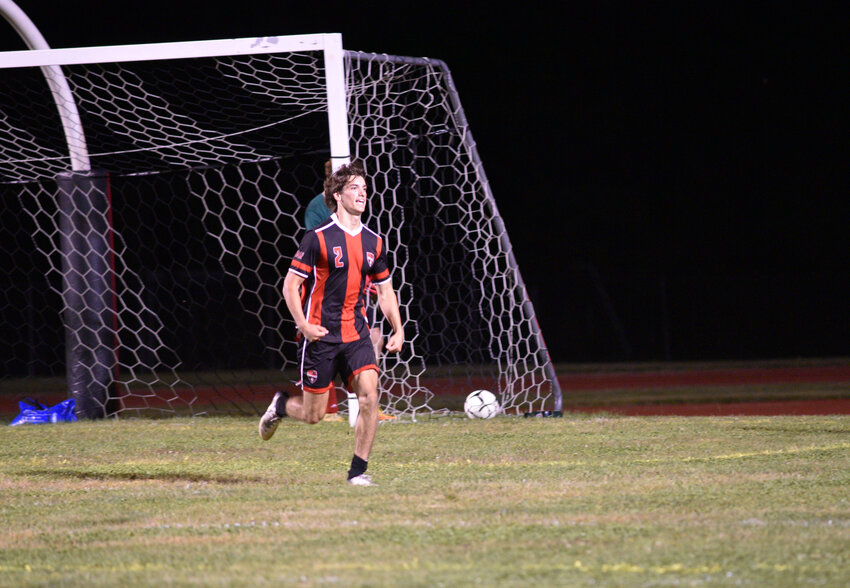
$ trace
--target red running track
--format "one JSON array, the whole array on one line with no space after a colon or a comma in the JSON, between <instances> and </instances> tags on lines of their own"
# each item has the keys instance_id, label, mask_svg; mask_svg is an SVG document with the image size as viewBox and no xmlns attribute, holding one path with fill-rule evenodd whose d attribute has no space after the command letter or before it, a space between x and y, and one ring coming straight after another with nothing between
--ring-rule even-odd
<instances>
[{"instance_id":1,"label":"red running track","mask_svg":"<svg viewBox=\"0 0 850 588\"><path fill-rule=\"evenodd\" d=\"M719 387L786 384L850 383L850 366L802 366L790 367L731 368L637 372L604 372L563 374L558 376L563 393L619 389L647 389L677 387ZM637 416L670 415L697 416L763 415L767 416L786 415L809 415L850 414L850 399L817 399L811 400L674 404L644 404L585 406L567 409L576 412L604 412Z\"/></svg>"},{"instance_id":2,"label":"red running track","mask_svg":"<svg viewBox=\"0 0 850 588\"><path fill-rule=\"evenodd\" d=\"M677 387L722 387L759 385L831 383L850 384L850 365L842 366L818 366L735 368L614 372L588 372L561 374L558 379L566 399L571 392L585 392L597 390L642 389ZM759 415L805 415L850 414L850 399L815 399L807 400L714 403L634 404L567 407L567 411L587 413L603 412L639 416L666 415L698 416ZM466 392L452 387L449 380L435 380L424 383L440 394L462 394ZM0 396L0 414L16 415L18 411L17 396ZM209 399L221 400L222 391L198 388L193 391L201 401ZM64 399L63 395L52 394L42 395L32 394L33 398L50 406ZM274 389L251 386L247 397L270 397ZM480 385L486 387L487 382L481 381Z\"/></svg>"},{"instance_id":3,"label":"red running track","mask_svg":"<svg viewBox=\"0 0 850 588\"><path fill-rule=\"evenodd\" d=\"M564 374L557 376L563 390L589 390L614 389L714 386L729 386L807 383L850 382L850 365L844 366L768 367L653 371L641 372L603 372Z\"/></svg>"}]
</instances>

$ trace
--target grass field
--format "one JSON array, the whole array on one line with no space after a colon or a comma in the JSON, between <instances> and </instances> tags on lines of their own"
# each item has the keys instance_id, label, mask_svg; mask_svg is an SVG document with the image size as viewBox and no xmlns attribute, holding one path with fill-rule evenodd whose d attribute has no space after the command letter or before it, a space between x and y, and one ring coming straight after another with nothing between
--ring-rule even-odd
<instances>
[{"instance_id":1,"label":"grass field","mask_svg":"<svg viewBox=\"0 0 850 588\"><path fill-rule=\"evenodd\" d=\"M347 423L321 423L313 427L286 421L269 443L258 440L254 418L136 419L41 426L0 427L0 586L204 585L215 586L297 585L302 586L805 586L850 586L850 420L846 417L622 417L607 415L571 415L563 419L498 418L488 422L446 417L413 424L382 424L369 468L378 487L350 487L343 483L354 439Z\"/></svg>"}]
</instances>

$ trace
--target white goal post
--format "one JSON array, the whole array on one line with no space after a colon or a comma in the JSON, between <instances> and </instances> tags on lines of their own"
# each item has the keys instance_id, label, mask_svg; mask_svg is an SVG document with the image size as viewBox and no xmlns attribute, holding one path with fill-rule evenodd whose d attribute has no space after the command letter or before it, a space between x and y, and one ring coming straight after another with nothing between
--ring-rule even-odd
<instances>
[{"instance_id":1,"label":"white goal post","mask_svg":"<svg viewBox=\"0 0 850 588\"><path fill-rule=\"evenodd\" d=\"M10 286L0 297L1 381L62 376L83 417L110 416L128 411L261 412L273 389L290 384L295 366L294 328L280 297L280 284L303 231L303 207L320 189L324 160L340 165L355 157L364 160L372 189L367 223L387 239L406 329L407 346L400 355L382 356L382 405L387 412L414 417L441 412L474 388L492 388L508 413L561 407L560 387L447 66L440 61L345 51L338 33L243 39L0 53L0 197L4 198L0 239L5 254L0 273ZM62 70L86 137L90 170L73 164L55 105L56 95L39 71L46 67Z\"/></svg>"}]
</instances>

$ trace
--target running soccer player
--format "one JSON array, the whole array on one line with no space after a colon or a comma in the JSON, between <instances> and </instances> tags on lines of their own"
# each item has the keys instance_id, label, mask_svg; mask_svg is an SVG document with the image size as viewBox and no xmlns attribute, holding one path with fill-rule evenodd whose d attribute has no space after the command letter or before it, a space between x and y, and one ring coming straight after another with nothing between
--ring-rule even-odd
<instances>
[{"instance_id":1,"label":"running soccer player","mask_svg":"<svg viewBox=\"0 0 850 588\"><path fill-rule=\"evenodd\" d=\"M333 213L328 222L306 233L291 263L283 285L284 300L302 336L300 359L302 394L290 397L284 392L277 392L259 423L259 434L264 441L271 438L281 418L288 416L310 424L318 423L326 412L328 392L338 372L358 398L359 414L355 427L355 446L347 482L356 485L371 485L372 481L366 470L378 423L378 368L364 308L366 303L364 289L366 277L370 277L377 290L378 303L393 331L386 344L386 352L398 352L403 345L404 337L397 298L392 286L383 239L360 222L368 201L365 175L361 162L355 161L338 169L327 178L324 191L326 203ZM302 308L299 288L310 277L314 278L312 288Z\"/></svg>"}]
</instances>

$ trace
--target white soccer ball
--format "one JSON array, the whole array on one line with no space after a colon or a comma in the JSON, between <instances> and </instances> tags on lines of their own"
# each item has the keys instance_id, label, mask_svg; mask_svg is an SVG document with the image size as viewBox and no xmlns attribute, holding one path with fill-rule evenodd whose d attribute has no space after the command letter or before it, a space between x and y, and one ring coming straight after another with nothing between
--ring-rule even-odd
<instances>
[{"instance_id":1,"label":"white soccer ball","mask_svg":"<svg viewBox=\"0 0 850 588\"><path fill-rule=\"evenodd\" d=\"M465 414L472 419L488 419L498 414L500 410L500 406L496 397L492 392L485 390L476 390L468 395L465 400L464 407Z\"/></svg>"}]
</instances>

